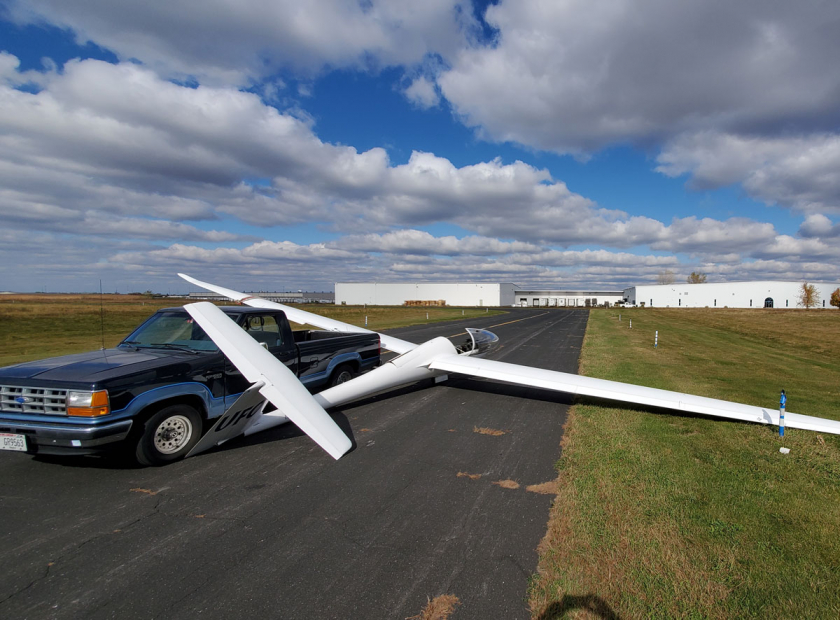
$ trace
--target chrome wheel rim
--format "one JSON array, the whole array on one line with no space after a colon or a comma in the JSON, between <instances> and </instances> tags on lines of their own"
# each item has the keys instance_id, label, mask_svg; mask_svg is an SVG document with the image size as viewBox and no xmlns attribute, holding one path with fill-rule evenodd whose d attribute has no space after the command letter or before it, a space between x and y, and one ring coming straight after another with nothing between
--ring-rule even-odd
<instances>
[{"instance_id":1,"label":"chrome wheel rim","mask_svg":"<svg viewBox=\"0 0 840 620\"><path fill-rule=\"evenodd\" d=\"M340 384L348 381L352 379L352 374L348 371L343 371L336 377L336 384Z\"/></svg>"},{"instance_id":2,"label":"chrome wheel rim","mask_svg":"<svg viewBox=\"0 0 840 620\"><path fill-rule=\"evenodd\" d=\"M186 417L182 415L175 415L164 420L156 429L154 435L154 445L157 451L163 454L171 454L175 453L185 446L191 439L193 432L193 426L191 421Z\"/></svg>"}]
</instances>

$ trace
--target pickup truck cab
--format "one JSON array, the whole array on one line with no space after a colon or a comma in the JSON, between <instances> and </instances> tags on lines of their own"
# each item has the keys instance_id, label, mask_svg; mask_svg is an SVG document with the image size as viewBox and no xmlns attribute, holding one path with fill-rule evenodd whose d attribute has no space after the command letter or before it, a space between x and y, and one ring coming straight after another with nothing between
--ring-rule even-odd
<instances>
[{"instance_id":1,"label":"pickup truck cab","mask_svg":"<svg viewBox=\"0 0 840 620\"><path fill-rule=\"evenodd\" d=\"M184 457L211 425L250 385L183 308L168 308L157 311L114 349L57 357L0 368L0 449L42 454L91 454L117 449L132 451L139 464L160 465ZM377 333L343 334L320 331L292 331L283 311L230 305L221 309L290 369L312 391L336 385L380 364L380 345Z\"/></svg>"}]
</instances>

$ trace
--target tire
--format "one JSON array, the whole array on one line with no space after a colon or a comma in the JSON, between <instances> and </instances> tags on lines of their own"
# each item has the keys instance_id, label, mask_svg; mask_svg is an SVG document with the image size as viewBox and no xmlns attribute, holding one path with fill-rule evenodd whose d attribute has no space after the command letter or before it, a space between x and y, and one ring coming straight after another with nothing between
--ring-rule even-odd
<instances>
[{"instance_id":1,"label":"tire","mask_svg":"<svg viewBox=\"0 0 840 620\"><path fill-rule=\"evenodd\" d=\"M142 465L158 466L167 464L181 459L191 450L200 439L202 432L202 419L200 415L194 408L187 405L180 404L166 407L152 415L143 426L141 435L136 444L135 455L137 462Z\"/></svg>"},{"instance_id":2,"label":"tire","mask_svg":"<svg viewBox=\"0 0 840 620\"><path fill-rule=\"evenodd\" d=\"M330 387L332 387L351 380L355 377L355 368L350 364L341 364L336 368L332 374L330 382Z\"/></svg>"}]
</instances>

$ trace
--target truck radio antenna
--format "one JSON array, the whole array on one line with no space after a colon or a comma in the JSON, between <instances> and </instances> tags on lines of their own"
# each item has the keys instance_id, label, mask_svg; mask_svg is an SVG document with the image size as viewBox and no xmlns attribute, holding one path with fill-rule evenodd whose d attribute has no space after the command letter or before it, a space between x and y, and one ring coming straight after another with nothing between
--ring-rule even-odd
<instances>
[{"instance_id":1,"label":"truck radio antenna","mask_svg":"<svg viewBox=\"0 0 840 620\"><path fill-rule=\"evenodd\" d=\"M105 349L104 321L104 305L102 287L102 281L100 278L99 282L100 286L100 315L101 337L101 349L104 353Z\"/></svg>"}]
</instances>

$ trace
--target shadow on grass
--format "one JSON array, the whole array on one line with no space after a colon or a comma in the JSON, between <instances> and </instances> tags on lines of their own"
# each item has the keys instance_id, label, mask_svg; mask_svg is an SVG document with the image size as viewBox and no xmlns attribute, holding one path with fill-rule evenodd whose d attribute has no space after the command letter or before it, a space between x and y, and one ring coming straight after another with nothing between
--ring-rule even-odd
<instances>
[{"instance_id":1,"label":"shadow on grass","mask_svg":"<svg viewBox=\"0 0 840 620\"><path fill-rule=\"evenodd\" d=\"M567 613L578 610L585 610L596 617L608 620L620 620L620 616L600 597L593 594L585 595L565 595L560 601L556 601L552 603L538 616L538 620L560 620L566 617Z\"/></svg>"}]
</instances>

